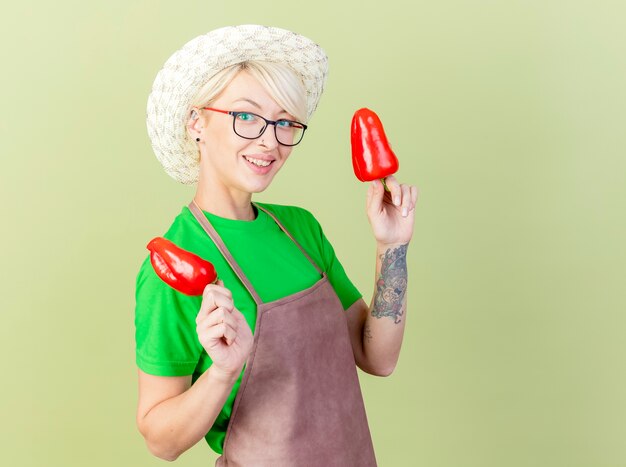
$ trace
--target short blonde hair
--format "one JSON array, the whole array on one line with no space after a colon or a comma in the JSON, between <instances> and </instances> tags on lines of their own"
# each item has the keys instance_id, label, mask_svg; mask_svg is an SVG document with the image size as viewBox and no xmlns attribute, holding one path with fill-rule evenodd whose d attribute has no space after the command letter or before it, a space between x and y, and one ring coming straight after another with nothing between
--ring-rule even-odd
<instances>
[{"instance_id":1,"label":"short blonde hair","mask_svg":"<svg viewBox=\"0 0 626 467\"><path fill-rule=\"evenodd\" d=\"M300 122L306 123L307 107L306 90L298 75L287 65L282 63L259 61L246 61L228 67L211 77L200 89L198 93L192 101L189 110L193 107L200 107L209 106L226 88L239 72L245 71L258 80L276 102L287 112Z\"/></svg>"}]
</instances>

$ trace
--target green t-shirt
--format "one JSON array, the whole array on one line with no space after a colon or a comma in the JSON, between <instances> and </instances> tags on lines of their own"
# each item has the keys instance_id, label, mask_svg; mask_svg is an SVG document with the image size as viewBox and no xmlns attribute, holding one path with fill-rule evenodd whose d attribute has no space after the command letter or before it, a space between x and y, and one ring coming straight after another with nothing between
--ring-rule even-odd
<instances>
[{"instance_id":1,"label":"green t-shirt","mask_svg":"<svg viewBox=\"0 0 626 467\"><path fill-rule=\"evenodd\" d=\"M152 267L148 256L143 263L137 276L135 317L136 361L139 368L149 374L161 376L178 376L191 375L194 382L213 363L197 338L195 319L201 303L201 296L191 297L173 290L157 276ZM204 212L259 295L263 302L273 301L308 288L320 279L320 275L300 250L266 212L259 210L254 221L232 220ZM261 203L256 203L274 214L317 264L327 275L345 310L362 296L347 276L331 245L325 236L320 225L310 212L298 207ZM256 303L186 205L164 236L182 248L190 251L212 263L224 285L232 292L235 305L242 313L254 332L256 319ZM241 381L241 374L220 414L205 438L212 449L221 455L225 435L235 397Z\"/></svg>"}]
</instances>

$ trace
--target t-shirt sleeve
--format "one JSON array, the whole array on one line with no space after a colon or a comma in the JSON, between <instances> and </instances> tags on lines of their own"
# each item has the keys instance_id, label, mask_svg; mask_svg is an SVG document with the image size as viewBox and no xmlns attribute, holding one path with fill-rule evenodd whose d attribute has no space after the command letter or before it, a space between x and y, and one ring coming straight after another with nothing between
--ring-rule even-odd
<instances>
[{"instance_id":1,"label":"t-shirt sleeve","mask_svg":"<svg viewBox=\"0 0 626 467\"><path fill-rule=\"evenodd\" d=\"M327 238L319 222L310 214L319 233L319 240L324 267L329 279L343 306L344 310L346 310L363 296L357 288L349 278L340 261L336 255L333 246Z\"/></svg>"},{"instance_id":2,"label":"t-shirt sleeve","mask_svg":"<svg viewBox=\"0 0 626 467\"><path fill-rule=\"evenodd\" d=\"M166 284L156 275L148 257L143 263L137 276L136 287L135 326L136 362L139 368L149 374L161 376L183 376L193 374L203 349L197 337L195 319L202 298L188 296L176 291Z\"/></svg>"}]
</instances>

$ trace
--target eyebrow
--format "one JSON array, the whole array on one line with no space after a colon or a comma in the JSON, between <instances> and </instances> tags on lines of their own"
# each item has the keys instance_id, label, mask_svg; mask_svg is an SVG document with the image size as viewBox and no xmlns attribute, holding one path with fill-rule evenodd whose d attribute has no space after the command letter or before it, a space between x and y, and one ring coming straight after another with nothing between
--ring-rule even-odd
<instances>
[{"instance_id":1,"label":"eyebrow","mask_svg":"<svg viewBox=\"0 0 626 467\"><path fill-rule=\"evenodd\" d=\"M242 102L246 102L249 103L254 106L260 110L261 110L261 106L256 102L251 99L247 98L241 98L236 100L232 103Z\"/></svg>"},{"instance_id":2,"label":"eyebrow","mask_svg":"<svg viewBox=\"0 0 626 467\"><path fill-rule=\"evenodd\" d=\"M258 103L251 99L247 98L239 98L232 103L234 104L240 102L246 102L254 106L259 110L262 110L261 106ZM288 114L287 110L281 109L280 114Z\"/></svg>"}]
</instances>

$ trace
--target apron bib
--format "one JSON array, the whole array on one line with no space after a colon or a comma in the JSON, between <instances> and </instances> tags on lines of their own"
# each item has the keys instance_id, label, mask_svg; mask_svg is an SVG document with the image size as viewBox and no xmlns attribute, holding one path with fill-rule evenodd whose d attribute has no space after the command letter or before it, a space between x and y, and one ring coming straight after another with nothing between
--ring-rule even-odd
<instances>
[{"instance_id":1,"label":"apron bib","mask_svg":"<svg viewBox=\"0 0 626 467\"><path fill-rule=\"evenodd\" d=\"M257 208L267 213L299 248L320 274L321 278L311 287L275 301L264 303L202 211L192 202L188 207L223 255L256 302L257 314L253 345L234 404L224 443L223 455L215 463L219 467L375 467L376 462L359 383L344 309L327 276L272 213L255 204Z\"/></svg>"}]
</instances>

